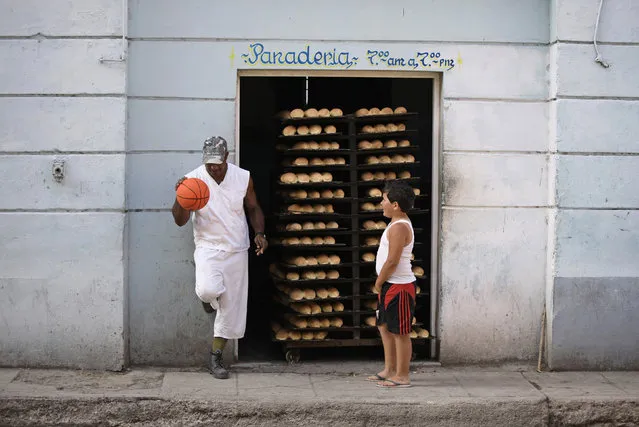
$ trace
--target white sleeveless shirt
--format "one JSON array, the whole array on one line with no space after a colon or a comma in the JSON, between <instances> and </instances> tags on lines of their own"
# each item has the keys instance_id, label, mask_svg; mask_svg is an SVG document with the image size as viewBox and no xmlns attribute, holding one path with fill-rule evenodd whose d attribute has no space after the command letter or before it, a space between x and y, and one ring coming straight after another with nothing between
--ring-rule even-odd
<instances>
[{"instance_id":1,"label":"white sleeveless shirt","mask_svg":"<svg viewBox=\"0 0 639 427\"><path fill-rule=\"evenodd\" d=\"M416 281L416 278L412 271L411 261L411 257L414 244L414 232L412 224L409 220L401 219L389 224L381 236L380 243L377 253L376 260L376 271L379 276L382 268L388 257L389 251L388 231L397 223L407 223L411 231L411 239L410 243L403 247L399 262L396 269L387 280L388 283L403 284L407 284Z\"/></svg>"},{"instance_id":2,"label":"white sleeveless shirt","mask_svg":"<svg viewBox=\"0 0 639 427\"><path fill-rule=\"evenodd\" d=\"M186 178L198 178L204 181L209 188L210 197L206 206L200 210L193 212L192 216L195 247L205 246L228 252L239 252L248 250L250 245L248 225L244 208L244 199L247 192L250 176L250 172L228 162L228 168L223 181L219 185L207 172L204 164L187 174Z\"/></svg>"}]
</instances>

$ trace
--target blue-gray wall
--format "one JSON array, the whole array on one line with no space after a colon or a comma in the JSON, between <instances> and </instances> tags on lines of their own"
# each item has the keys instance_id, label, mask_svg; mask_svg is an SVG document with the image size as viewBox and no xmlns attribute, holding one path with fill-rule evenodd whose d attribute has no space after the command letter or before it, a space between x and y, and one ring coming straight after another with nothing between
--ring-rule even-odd
<instances>
[{"instance_id":1,"label":"blue-gray wall","mask_svg":"<svg viewBox=\"0 0 639 427\"><path fill-rule=\"evenodd\" d=\"M441 185L438 335L444 364L535 359L544 303L548 311L548 361L554 369L639 368L638 228L636 183L639 153L639 5L633 0L604 1L599 32L601 54L612 65L607 70L595 63L591 41L600 0L495 0L371 1L362 7L354 2L325 1L309 7L303 2L127 0L96 0L0 1L0 120L0 238L3 243L0 253L0 364L116 369L129 363L195 366L204 362L212 325L194 296L191 228L176 228L169 212L175 179L198 164L202 138L214 133L228 136L235 158L235 116L239 54L250 42L260 41L284 48L306 45L362 50L381 45L397 50L438 49L456 58L456 68L442 73L440 181ZM61 184L52 180L51 165L57 157L66 160L67 176ZM126 26L128 43L121 41Z\"/></svg>"}]
</instances>

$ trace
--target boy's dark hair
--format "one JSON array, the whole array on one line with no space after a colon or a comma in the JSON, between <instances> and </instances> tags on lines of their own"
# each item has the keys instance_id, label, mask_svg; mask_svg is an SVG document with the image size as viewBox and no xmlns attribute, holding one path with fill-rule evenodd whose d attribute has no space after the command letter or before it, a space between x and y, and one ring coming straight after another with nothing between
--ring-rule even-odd
<instances>
[{"instance_id":1,"label":"boy's dark hair","mask_svg":"<svg viewBox=\"0 0 639 427\"><path fill-rule=\"evenodd\" d=\"M387 194L387 197L390 202L397 202L401 210L405 213L414 206L415 195L412 187L403 181L388 181L385 185L383 192Z\"/></svg>"}]
</instances>

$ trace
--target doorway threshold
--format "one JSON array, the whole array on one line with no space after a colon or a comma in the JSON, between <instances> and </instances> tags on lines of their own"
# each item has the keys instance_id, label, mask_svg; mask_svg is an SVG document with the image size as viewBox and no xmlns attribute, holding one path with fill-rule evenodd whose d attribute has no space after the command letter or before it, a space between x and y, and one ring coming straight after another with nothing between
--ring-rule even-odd
<instances>
[{"instance_id":1,"label":"doorway threshold","mask_svg":"<svg viewBox=\"0 0 639 427\"><path fill-rule=\"evenodd\" d=\"M383 368L383 360L373 361L374 360L344 361L326 360L328 361L312 361L290 364L285 361L255 362L237 362L232 365L232 370L238 372L269 373L289 373L321 375L321 374L346 376L368 374L376 372ZM441 363L437 361L425 360L411 362L410 372L421 372L441 367Z\"/></svg>"}]
</instances>

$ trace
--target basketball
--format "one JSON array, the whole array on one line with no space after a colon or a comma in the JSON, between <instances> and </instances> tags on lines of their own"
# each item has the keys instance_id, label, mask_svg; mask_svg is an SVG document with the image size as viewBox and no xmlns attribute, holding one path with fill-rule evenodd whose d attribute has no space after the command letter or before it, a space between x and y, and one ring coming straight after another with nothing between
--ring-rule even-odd
<instances>
[{"instance_id":1,"label":"basketball","mask_svg":"<svg viewBox=\"0 0 639 427\"><path fill-rule=\"evenodd\" d=\"M179 204L186 210L194 211L202 209L208 202L210 194L209 189L205 182L197 178L186 178L178 187L176 191L176 197Z\"/></svg>"}]
</instances>

